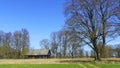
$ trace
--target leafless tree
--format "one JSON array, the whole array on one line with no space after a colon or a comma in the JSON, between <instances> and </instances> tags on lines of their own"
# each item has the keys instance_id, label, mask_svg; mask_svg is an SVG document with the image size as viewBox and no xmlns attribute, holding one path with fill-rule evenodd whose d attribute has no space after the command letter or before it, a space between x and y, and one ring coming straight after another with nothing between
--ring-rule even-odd
<instances>
[{"instance_id":1,"label":"leafless tree","mask_svg":"<svg viewBox=\"0 0 120 68\"><path fill-rule=\"evenodd\" d=\"M51 51L52 51L57 55L55 56L64 57L76 57L77 56L78 57L80 53L79 50L80 52L80 46L81 48L79 41L81 40L77 40L80 38L77 38L76 34L73 33L76 31L72 30L68 30L64 28L59 31L52 34L52 47ZM57 54L58 52L58 56Z\"/></svg>"},{"instance_id":2,"label":"leafless tree","mask_svg":"<svg viewBox=\"0 0 120 68\"><path fill-rule=\"evenodd\" d=\"M67 0L65 3L65 15L67 19L66 21L66 25L68 28L72 28L71 27L75 29L77 33L75 34L79 34L79 38L81 38L84 43L89 46L94 50L95 54L95 60L101 60L100 57L100 52L103 51L104 53L104 47L106 46L108 39L106 38L110 38L116 36L116 31L115 33L116 27L116 25L117 27L119 23L120 25L120 18L119 20L120 13L120 9L119 2L120 0ZM98 46L99 42L102 42L102 46Z\"/></svg>"},{"instance_id":3,"label":"leafless tree","mask_svg":"<svg viewBox=\"0 0 120 68\"><path fill-rule=\"evenodd\" d=\"M116 44L113 48L114 53L112 54L116 57L119 58L120 56L120 44Z\"/></svg>"},{"instance_id":4,"label":"leafless tree","mask_svg":"<svg viewBox=\"0 0 120 68\"><path fill-rule=\"evenodd\" d=\"M24 55L29 51L30 44L29 35L29 31L28 33L27 29L23 29L21 30L22 36L22 56L24 59Z\"/></svg>"},{"instance_id":5,"label":"leafless tree","mask_svg":"<svg viewBox=\"0 0 120 68\"><path fill-rule=\"evenodd\" d=\"M27 52L29 49L29 34L27 30L25 29L20 30L22 31L16 31L13 33L10 32L6 33L2 31L0 33L0 58L24 58L24 56Z\"/></svg>"},{"instance_id":6,"label":"leafless tree","mask_svg":"<svg viewBox=\"0 0 120 68\"><path fill-rule=\"evenodd\" d=\"M50 44L48 39L44 39L40 41L40 45L41 47L42 48L50 49Z\"/></svg>"},{"instance_id":7,"label":"leafless tree","mask_svg":"<svg viewBox=\"0 0 120 68\"><path fill-rule=\"evenodd\" d=\"M51 50L54 57L57 57L58 47L58 43L57 39L58 41L57 32L53 32L51 35Z\"/></svg>"}]
</instances>

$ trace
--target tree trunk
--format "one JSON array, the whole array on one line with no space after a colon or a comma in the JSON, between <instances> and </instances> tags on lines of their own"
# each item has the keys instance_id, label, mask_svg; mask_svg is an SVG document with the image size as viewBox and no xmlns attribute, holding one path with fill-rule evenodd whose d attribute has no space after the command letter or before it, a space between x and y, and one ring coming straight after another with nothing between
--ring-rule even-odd
<instances>
[{"instance_id":1,"label":"tree trunk","mask_svg":"<svg viewBox=\"0 0 120 68\"><path fill-rule=\"evenodd\" d=\"M101 61L100 54L96 48L95 53L95 55L94 60L97 61Z\"/></svg>"}]
</instances>

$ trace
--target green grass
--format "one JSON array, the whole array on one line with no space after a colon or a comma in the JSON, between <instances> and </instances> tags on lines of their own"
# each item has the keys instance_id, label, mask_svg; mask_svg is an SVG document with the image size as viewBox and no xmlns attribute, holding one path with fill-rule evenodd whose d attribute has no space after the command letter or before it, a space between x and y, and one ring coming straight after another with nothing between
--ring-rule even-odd
<instances>
[{"instance_id":1,"label":"green grass","mask_svg":"<svg viewBox=\"0 0 120 68\"><path fill-rule=\"evenodd\" d=\"M80 68L80 66L76 64L2 64L1 66L0 64L0 68Z\"/></svg>"},{"instance_id":2,"label":"green grass","mask_svg":"<svg viewBox=\"0 0 120 68\"><path fill-rule=\"evenodd\" d=\"M96 66L100 68L120 68L120 64L97 64Z\"/></svg>"},{"instance_id":3,"label":"green grass","mask_svg":"<svg viewBox=\"0 0 120 68\"><path fill-rule=\"evenodd\" d=\"M94 67L87 65L89 64L82 64L88 68L92 68Z\"/></svg>"},{"instance_id":4,"label":"green grass","mask_svg":"<svg viewBox=\"0 0 120 68\"><path fill-rule=\"evenodd\" d=\"M86 67L87 68L97 68L95 67L100 68L120 68L120 64L91 64L94 66L92 66L89 64L81 64L85 67L83 67L78 64L0 64L0 68L82 68Z\"/></svg>"}]
</instances>

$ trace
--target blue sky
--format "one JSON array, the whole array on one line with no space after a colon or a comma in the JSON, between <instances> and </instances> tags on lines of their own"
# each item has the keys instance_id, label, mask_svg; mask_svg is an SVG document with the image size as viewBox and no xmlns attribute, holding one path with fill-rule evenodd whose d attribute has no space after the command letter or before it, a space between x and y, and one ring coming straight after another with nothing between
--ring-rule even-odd
<instances>
[{"instance_id":1,"label":"blue sky","mask_svg":"<svg viewBox=\"0 0 120 68\"><path fill-rule=\"evenodd\" d=\"M50 39L50 35L52 32L60 30L64 24L65 19L64 17L63 10L64 12L63 5L65 0L0 0L0 30L4 31L5 32L13 32L17 30L22 30L20 29L25 28L29 31L31 47L36 48L40 47L39 46L39 44L40 40L45 39Z\"/></svg>"},{"instance_id":2,"label":"blue sky","mask_svg":"<svg viewBox=\"0 0 120 68\"><path fill-rule=\"evenodd\" d=\"M31 47L34 48L39 48L40 46L40 40L45 39L50 39L50 34L55 31L59 31L64 25L65 20L63 12L64 11L64 7L63 5L65 0L0 0L0 30L4 31L5 32L13 32L17 30L22 30L20 29L25 28L29 31ZM109 43L110 44L118 44L119 42L119 38L117 38L117 39ZM91 48L85 47L85 50L87 50Z\"/></svg>"}]
</instances>

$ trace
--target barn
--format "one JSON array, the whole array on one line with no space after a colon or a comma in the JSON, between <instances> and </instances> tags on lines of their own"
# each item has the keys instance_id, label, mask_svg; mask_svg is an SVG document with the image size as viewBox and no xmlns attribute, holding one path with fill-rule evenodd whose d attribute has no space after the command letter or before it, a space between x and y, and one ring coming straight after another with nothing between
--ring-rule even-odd
<instances>
[{"instance_id":1,"label":"barn","mask_svg":"<svg viewBox=\"0 0 120 68\"><path fill-rule=\"evenodd\" d=\"M51 54L50 49L33 49L35 50L31 50L24 56L27 58L50 58Z\"/></svg>"}]
</instances>

